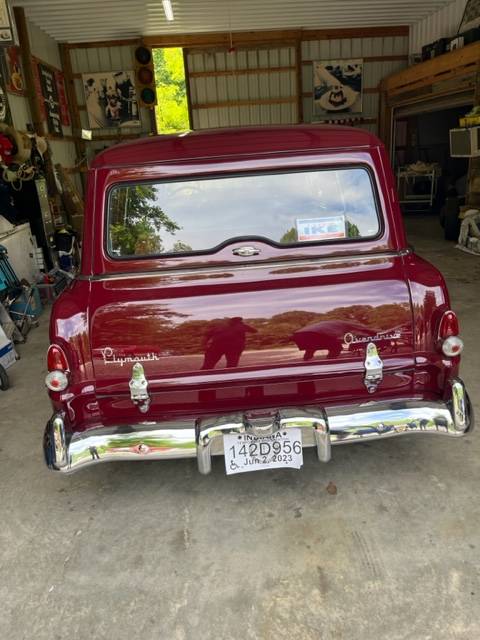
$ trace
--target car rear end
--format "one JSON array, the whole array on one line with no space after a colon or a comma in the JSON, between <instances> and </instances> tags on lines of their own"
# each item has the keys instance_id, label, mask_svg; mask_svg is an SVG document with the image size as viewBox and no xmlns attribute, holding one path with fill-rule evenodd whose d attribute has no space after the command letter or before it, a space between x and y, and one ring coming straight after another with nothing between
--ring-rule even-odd
<instances>
[{"instance_id":1,"label":"car rear end","mask_svg":"<svg viewBox=\"0 0 480 640\"><path fill-rule=\"evenodd\" d=\"M245 152L231 151L239 139L226 133L203 137L203 148L183 141L183 153L165 142L166 159L133 166L99 166L91 172L88 211L91 225L84 254L85 271L56 305L52 318L49 372L55 411L46 431L45 450L49 466L67 472L102 461L197 457L200 472L209 473L213 454L225 455L227 473L282 466L301 467L303 446L314 446L321 461L331 459L331 445L415 432L463 435L472 425L467 395L458 376L459 336L441 275L407 249L391 173L383 148L373 137L357 136L357 142L346 144L345 132L322 137L322 130L308 129L309 142L289 149L277 129L260 153L254 147L255 133L243 133Z\"/></svg>"}]
</instances>

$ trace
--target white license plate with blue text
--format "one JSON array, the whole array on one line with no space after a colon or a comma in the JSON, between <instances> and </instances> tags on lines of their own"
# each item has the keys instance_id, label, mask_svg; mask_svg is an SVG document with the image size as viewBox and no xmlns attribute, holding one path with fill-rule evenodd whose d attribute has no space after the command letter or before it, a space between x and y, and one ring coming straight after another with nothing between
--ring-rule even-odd
<instances>
[{"instance_id":1,"label":"white license plate with blue text","mask_svg":"<svg viewBox=\"0 0 480 640\"><path fill-rule=\"evenodd\" d=\"M249 434L230 434L224 435L224 451L226 471L227 475L258 470L281 468L291 468L300 469L303 464L301 429L291 428L287 430L278 431L271 435L259 437Z\"/></svg>"}]
</instances>

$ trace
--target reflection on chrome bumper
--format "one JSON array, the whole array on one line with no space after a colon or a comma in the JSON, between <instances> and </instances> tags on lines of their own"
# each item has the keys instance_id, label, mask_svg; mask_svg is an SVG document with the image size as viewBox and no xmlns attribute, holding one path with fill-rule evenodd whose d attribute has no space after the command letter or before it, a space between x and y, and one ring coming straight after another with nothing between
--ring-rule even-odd
<instances>
[{"instance_id":1,"label":"reflection on chrome bumper","mask_svg":"<svg viewBox=\"0 0 480 640\"><path fill-rule=\"evenodd\" d=\"M84 432L67 434L61 414L54 415L47 425L44 440L44 449L47 465L52 469L68 473L99 462L121 460L150 460L197 457L199 471L204 474L211 471L211 455L223 455L223 435L229 433L249 433L254 437L267 436L280 429L301 428L304 447L316 447L319 460L325 462L329 461L331 445L378 439L410 433L431 433L457 437L462 436L473 428L473 414L463 382L457 378L451 385L451 394L447 401L408 400L371 402L359 405L329 408L307 407L256 411L196 420L195 426L192 422L160 423L146 421L132 426L107 427L99 426Z\"/></svg>"}]
</instances>

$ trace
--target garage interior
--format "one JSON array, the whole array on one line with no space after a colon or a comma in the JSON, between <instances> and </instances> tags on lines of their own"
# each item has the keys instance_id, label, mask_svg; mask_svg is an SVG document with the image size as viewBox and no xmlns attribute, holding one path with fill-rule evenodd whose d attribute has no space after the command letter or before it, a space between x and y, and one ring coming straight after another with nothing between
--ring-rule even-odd
<instances>
[{"instance_id":1,"label":"garage interior","mask_svg":"<svg viewBox=\"0 0 480 640\"><path fill-rule=\"evenodd\" d=\"M195 460L99 466L77 475L60 477L46 470L41 453L41 438L52 409L44 387L50 308L79 266L88 167L101 150L125 141L166 133L258 125L342 124L366 129L384 141L393 166L408 237L417 252L442 270L461 324L465 348L461 369L478 416L480 339L480 149L477 141L480 122L480 3L476 0L299 0L294 3L283 0L103 0L14 0L0 3L4 22L0 47L0 301L0 491L3 510L0 638L51 638L240 639L472 639L480 637L480 512L476 495L480 470L479 445L474 433L456 443L424 437L339 447L329 465L320 467L308 451L301 475L282 470L226 477L218 464L209 477L197 476ZM336 67L361 79L361 102L352 108L325 109L317 95L316 70ZM109 82L127 94L128 109L109 97ZM97 110L100 91L105 91L103 111ZM142 59L138 51L152 53L151 59Z\"/></svg>"}]
</instances>

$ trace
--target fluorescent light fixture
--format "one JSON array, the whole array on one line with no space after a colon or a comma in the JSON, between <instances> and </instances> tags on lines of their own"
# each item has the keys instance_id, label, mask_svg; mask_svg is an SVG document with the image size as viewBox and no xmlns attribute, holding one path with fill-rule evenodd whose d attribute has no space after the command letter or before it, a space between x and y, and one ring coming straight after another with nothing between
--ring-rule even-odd
<instances>
[{"instance_id":1,"label":"fluorescent light fixture","mask_svg":"<svg viewBox=\"0 0 480 640\"><path fill-rule=\"evenodd\" d=\"M171 0L162 0L162 3L165 15L167 21L172 21L174 20L174 16L172 7Z\"/></svg>"}]
</instances>

